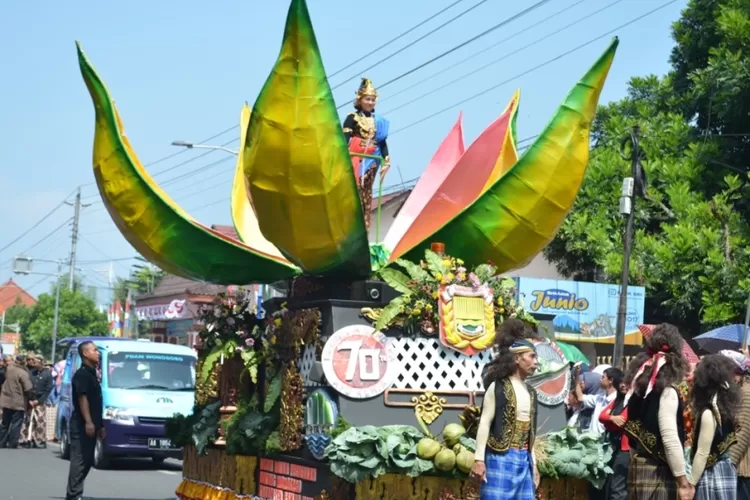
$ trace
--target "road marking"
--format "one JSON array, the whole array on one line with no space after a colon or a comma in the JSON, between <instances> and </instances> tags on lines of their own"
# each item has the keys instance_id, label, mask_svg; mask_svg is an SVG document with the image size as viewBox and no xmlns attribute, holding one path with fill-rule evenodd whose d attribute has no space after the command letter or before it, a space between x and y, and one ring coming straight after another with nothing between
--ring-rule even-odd
<instances>
[{"instance_id":1,"label":"road marking","mask_svg":"<svg viewBox=\"0 0 750 500\"><path fill-rule=\"evenodd\" d=\"M169 475L177 475L178 473L179 472L173 471L163 470L159 470L158 472Z\"/></svg>"}]
</instances>

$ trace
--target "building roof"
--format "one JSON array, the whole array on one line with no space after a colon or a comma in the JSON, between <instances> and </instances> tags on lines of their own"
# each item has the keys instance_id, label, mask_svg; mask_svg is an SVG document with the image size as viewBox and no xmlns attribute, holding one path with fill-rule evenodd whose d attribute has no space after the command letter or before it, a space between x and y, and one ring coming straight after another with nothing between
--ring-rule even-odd
<instances>
[{"instance_id":1,"label":"building roof","mask_svg":"<svg viewBox=\"0 0 750 500\"><path fill-rule=\"evenodd\" d=\"M27 292L13 281L13 279L9 279L6 283L0 285L0 313L5 311L18 303L25 306L30 306L36 303L37 299Z\"/></svg>"},{"instance_id":2,"label":"building roof","mask_svg":"<svg viewBox=\"0 0 750 500\"><path fill-rule=\"evenodd\" d=\"M382 207L386 206L391 202L398 200L405 200L408 196L411 193L412 189L403 189L391 193L385 194L380 198ZM371 211L376 211L378 207L378 202L379 198L375 197L371 200Z\"/></svg>"}]
</instances>

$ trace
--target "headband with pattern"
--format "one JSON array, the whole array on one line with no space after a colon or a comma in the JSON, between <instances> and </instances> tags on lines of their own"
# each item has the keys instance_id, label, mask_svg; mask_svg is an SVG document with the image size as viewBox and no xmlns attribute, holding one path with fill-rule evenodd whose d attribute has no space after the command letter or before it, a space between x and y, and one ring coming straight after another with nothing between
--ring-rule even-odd
<instances>
[{"instance_id":1,"label":"headband with pattern","mask_svg":"<svg viewBox=\"0 0 750 500\"><path fill-rule=\"evenodd\" d=\"M520 339L513 342L508 351L514 354L519 354L529 352L536 352L536 349L533 343L529 341L524 339Z\"/></svg>"}]
</instances>

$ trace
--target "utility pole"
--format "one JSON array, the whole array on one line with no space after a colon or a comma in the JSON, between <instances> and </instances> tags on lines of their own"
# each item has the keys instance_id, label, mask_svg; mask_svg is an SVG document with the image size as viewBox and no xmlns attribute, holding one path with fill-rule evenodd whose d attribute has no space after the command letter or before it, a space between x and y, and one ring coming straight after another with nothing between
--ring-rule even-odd
<instances>
[{"instance_id":1,"label":"utility pole","mask_svg":"<svg viewBox=\"0 0 750 500\"><path fill-rule=\"evenodd\" d=\"M54 313L53 322L52 342L51 351L51 360L54 365L56 361L55 357L56 353L56 349L58 329L59 309L60 294L62 271L62 263L58 262L58 271L56 281L56 292ZM78 200L80 203L80 189L79 187L78 196Z\"/></svg>"},{"instance_id":2,"label":"utility pole","mask_svg":"<svg viewBox=\"0 0 750 500\"><path fill-rule=\"evenodd\" d=\"M71 245L69 279L69 289L73 291L76 259L77 247L81 201L81 187L78 186L74 206L74 214Z\"/></svg>"},{"instance_id":3,"label":"utility pole","mask_svg":"<svg viewBox=\"0 0 750 500\"><path fill-rule=\"evenodd\" d=\"M630 160L631 164L631 176L623 179L622 190L620 201L620 213L627 216L623 239L623 262L621 282L613 357L613 366L622 368L624 356L624 342L626 322L630 256L632 251L635 211L635 203L637 196L645 196L645 175L640 162L641 158L641 151L639 141L639 125L634 125L630 134L621 141L620 153L623 159ZM629 144L630 152L626 151Z\"/></svg>"}]
</instances>

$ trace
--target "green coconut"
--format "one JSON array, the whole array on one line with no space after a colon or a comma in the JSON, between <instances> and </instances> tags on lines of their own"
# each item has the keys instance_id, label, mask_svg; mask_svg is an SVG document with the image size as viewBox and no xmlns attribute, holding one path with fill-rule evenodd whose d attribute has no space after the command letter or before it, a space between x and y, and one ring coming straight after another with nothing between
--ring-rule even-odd
<instances>
[{"instance_id":1,"label":"green coconut","mask_svg":"<svg viewBox=\"0 0 750 500\"><path fill-rule=\"evenodd\" d=\"M446 448L442 448L437 454L434 459L434 464L436 469L443 472L449 472L455 468L456 462L456 454L450 449Z\"/></svg>"},{"instance_id":2,"label":"green coconut","mask_svg":"<svg viewBox=\"0 0 750 500\"><path fill-rule=\"evenodd\" d=\"M465 473L469 473L475 461L474 453L471 452L464 448L457 454L456 459L456 465L459 470Z\"/></svg>"},{"instance_id":3,"label":"green coconut","mask_svg":"<svg viewBox=\"0 0 750 500\"><path fill-rule=\"evenodd\" d=\"M466 432L465 428L459 424L455 423L452 423L445 426L442 433L443 438L446 446L451 447L455 446L459 441L459 440Z\"/></svg>"},{"instance_id":4,"label":"green coconut","mask_svg":"<svg viewBox=\"0 0 750 500\"><path fill-rule=\"evenodd\" d=\"M423 438L418 442L417 449L417 453L418 457L422 459L429 460L433 459L441 449L441 445L435 440L430 438Z\"/></svg>"}]
</instances>

